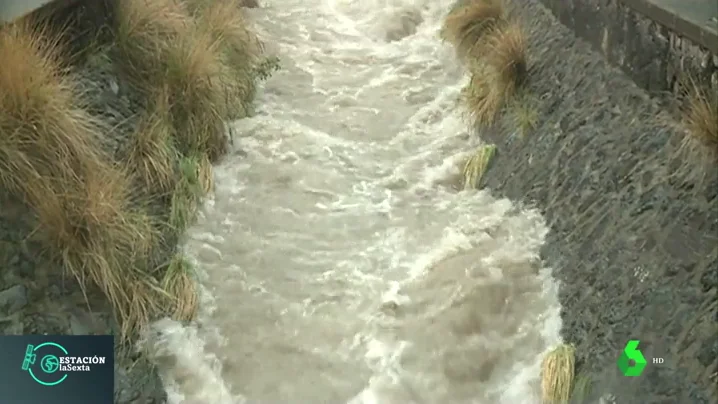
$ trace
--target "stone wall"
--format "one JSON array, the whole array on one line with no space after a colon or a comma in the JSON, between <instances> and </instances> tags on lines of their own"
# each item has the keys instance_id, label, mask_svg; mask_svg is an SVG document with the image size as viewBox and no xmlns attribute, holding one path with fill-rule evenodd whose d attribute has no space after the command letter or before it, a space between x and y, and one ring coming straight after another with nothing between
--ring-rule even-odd
<instances>
[{"instance_id":1,"label":"stone wall","mask_svg":"<svg viewBox=\"0 0 718 404\"><path fill-rule=\"evenodd\" d=\"M592 403L602 396L617 404L717 403L716 378L718 374L718 171L714 162L694 158L681 146L685 131L672 121L663 107L588 44L562 25L539 0L514 3L529 38L530 76L526 84L535 102L537 121L535 129L523 135L517 130L515 118L507 113L495 127L479 130L482 141L497 145L497 155L485 178L485 186L494 194L540 210L551 228L540 255L558 280L565 342L576 345L578 370L594 381ZM640 377L624 377L615 364L628 340L637 339L649 364ZM665 363L653 365L652 358L662 358ZM587 32L597 29L597 25L588 25ZM658 87L662 75L654 76Z\"/></svg>"},{"instance_id":2,"label":"stone wall","mask_svg":"<svg viewBox=\"0 0 718 404\"><path fill-rule=\"evenodd\" d=\"M660 8L645 0L540 0L550 11L579 37L587 41L612 63L618 66L641 87L652 93L669 91L675 94L677 81L684 73L693 76L704 86L712 87L714 91L718 91L718 35L711 29L693 24L673 12ZM685 1L686 6L691 6L693 2Z\"/></svg>"}]
</instances>

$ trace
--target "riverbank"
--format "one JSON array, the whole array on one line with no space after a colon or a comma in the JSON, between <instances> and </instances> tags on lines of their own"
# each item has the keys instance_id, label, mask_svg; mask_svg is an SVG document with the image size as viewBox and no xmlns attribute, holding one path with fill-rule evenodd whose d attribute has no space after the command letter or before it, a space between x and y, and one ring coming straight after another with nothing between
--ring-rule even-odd
<instances>
[{"instance_id":1,"label":"riverbank","mask_svg":"<svg viewBox=\"0 0 718 404\"><path fill-rule=\"evenodd\" d=\"M718 173L713 145L694 146L682 124L678 123L641 89L560 23L538 2L516 3L511 16L517 18L526 40L527 67L521 86L521 119L517 122L516 105L508 105L492 124L481 126L477 134L486 142L496 145L496 155L482 182L495 194L542 210L551 229L541 254L560 283L564 340L576 347L577 372L593 380L593 392L586 401L609 395L619 404L680 402L707 403L718 400L714 382L718 368L718 299ZM637 339L649 364L641 377L625 378L615 364L628 340ZM663 364L652 364L653 358L663 358Z\"/></svg>"},{"instance_id":2,"label":"riverbank","mask_svg":"<svg viewBox=\"0 0 718 404\"><path fill-rule=\"evenodd\" d=\"M198 306L198 290L192 264L178 248L187 227L192 224L204 195L212 191L212 163L221 160L231 140L224 123L250 115L257 81L267 77L277 62L262 56L262 47L238 5L231 1L118 1L79 3L67 9L43 9L18 22L0 27L0 52L4 62L0 69L0 133L0 266L0 333L7 335L30 334L116 334L115 403L162 403L166 394L154 368L139 344L146 325L164 316L180 321L192 321Z\"/></svg>"}]
</instances>

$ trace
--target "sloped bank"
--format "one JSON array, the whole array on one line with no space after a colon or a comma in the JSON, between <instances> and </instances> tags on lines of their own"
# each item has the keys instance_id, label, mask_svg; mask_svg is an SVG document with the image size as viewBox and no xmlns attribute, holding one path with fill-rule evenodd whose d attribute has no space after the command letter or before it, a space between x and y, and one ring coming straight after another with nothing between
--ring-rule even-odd
<instances>
[{"instance_id":1,"label":"sloped bank","mask_svg":"<svg viewBox=\"0 0 718 404\"><path fill-rule=\"evenodd\" d=\"M715 143L691 148L683 126L676 123L641 89L562 25L538 1L513 3L510 14L522 29L509 25L484 48L475 45L476 39L496 25L500 11L493 0L461 2L447 20L447 25L460 28L446 32L444 37L459 47L460 56L473 53L476 59L489 59L483 64L499 66L498 76L489 76L490 69L471 67L473 78L465 97L472 119L481 125L478 132L484 142L496 145L496 156L480 181L495 194L541 209L551 229L541 255L560 283L564 340L576 346L577 372L591 380L593 387L586 397L574 396L575 402L592 403L600 397L611 397L619 404L716 403L716 373L718 369L718 171ZM621 376L616 363L628 340L637 339L649 365L640 377ZM515 105L495 94L521 95ZM525 47L528 63L505 63L519 60ZM663 358L663 364L652 364L652 358ZM459 9L470 3L474 9Z\"/></svg>"},{"instance_id":2,"label":"sloped bank","mask_svg":"<svg viewBox=\"0 0 718 404\"><path fill-rule=\"evenodd\" d=\"M110 0L73 3L70 9L45 8L23 20L0 26L0 209L0 333L6 335L29 334L116 334L115 403L163 403L166 395L149 356L137 343L148 323L165 315L180 321L192 321L198 305L197 286L192 267L177 248L204 195L212 190L212 163L223 157L230 141L224 122L249 115L257 80L267 77L275 63L261 55L261 46L234 1Z\"/></svg>"}]
</instances>

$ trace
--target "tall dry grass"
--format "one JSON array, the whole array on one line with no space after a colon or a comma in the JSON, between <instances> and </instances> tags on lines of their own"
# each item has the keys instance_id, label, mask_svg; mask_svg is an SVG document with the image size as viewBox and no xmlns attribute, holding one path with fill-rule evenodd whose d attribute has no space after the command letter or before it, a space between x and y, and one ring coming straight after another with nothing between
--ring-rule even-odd
<instances>
[{"instance_id":1,"label":"tall dry grass","mask_svg":"<svg viewBox=\"0 0 718 404\"><path fill-rule=\"evenodd\" d=\"M181 253L177 253L170 261L164 269L164 276L162 280L163 289L167 291L173 298L171 309L172 318L182 321L192 320L196 315L199 304L199 297L197 287L198 283L196 278L193 264L185 257Z\"/></svg>"},{"instance_id":2,"label":"tall dry grass","mask_svg":"<svg viewBox=\"0 0 718 404\"><path fill-rule=\"evenodd\" d=\"M174 142L172 128L167 123L169 122L167 100L162 93L154 103L156 109L145 112L140 120L135 132L131 134L124 156L128 167L147 194L161 196L170 195L178 179L177 162L179 158Z\"/></svg>"},{"instance_id":3,"label":"tall dry grass","mask_svg":"<svg viewBox=\"0 0 718 404\"><path fill-rule=\"evenodd\" d=\"M35 235L45 241L48 252L85 287L97 286L111 301L122 326L122 335L127 337L146 321L144 313L147 308L158 304L158 289L142 265L158 237L149 216L135 207L130 199L130 182L127 173L114 165L102 149L99 140L106 129L86 111L84 102L71 77L62 70L58 44L25 23L0 28L0 54L4 56L0 69L0 187L22 199L32 211L37 221Z\"/></svg>"},{"instance_id":4,"label":"tall dry grass","mask_svg":"<svg viewBox=\"0 0 718 404\"><path fill-rule=\"evenodd\" d=\"M471 80L463 92L464 105L473 124L477 125L486 126L493 124L501 110L512 98L516 96L527 78L528 71L527 62L527 43L525 35L519 23L515 21L509 21L504 25L487 34L481 47L482 51L481 57L473 60L470 66Z\"/></svg>"},{"instance_id":5,"label":"tall dry grass","mask_svg":"<svg viewBox=\"0 0 718 404\"><path fill-rule=\"evenodd\" d=\"M226 69L222 62L220 41L210 33L200 29L184 5L174 0L124 0L118 3L115 18L115 58L124 76L137 93L150 102L164 97L168 102L166 108L167 126L171 128L176 147L184 156L206 153L213 162L217 160L228 150L228 138L224 122L229 110L228 100L225 89L227 85L224 81ZM149 104L148 109L157 110L164 106Z\"/></svg>"},{"instance_id":6,"label":"tall dry grass","mask_svg":"<svg viewBox=\"0 0 718 404\"><path fill-rule=\"evenodd\" d=\"M112 43L107 58L113 62L133 101L146 109L129 139L120 162L103 150L110 128L94 117L72 75L67 72L66 55L37 22L0 27L0 135L0 190L14 194L25 202L38 220L34 235L44 241L49 253L85 287L98 287L113 305L123 338L133 337L142 327L162 313L185 321L196 313L197 300L192 267L178 255L162 268L148 268L158 259L157 252L175 236L164 233L167 223L178 234L193 222L202 196L213 189L212 164L228 150L226 119L246 116L257 78L263 78L260 42L250 32L239 7L231 1L208 2L201 8L198 2L175 0L119 0L112 3ZM168 219L150 215L153 195L166 195Z\"/></svg>"},{"instance_id":7,"label":"tall dry grass","mask_svg":"<svg viewBox=\"0 0 718 404\"><path fill-rule=\"evenodd\" d=\"M203 193L202 185L200 178L200 164L201 158L197 156L188 156L180 159L179 165L181 174L176 184L171 197L169 222L170 226L179 233L183 233L189 226L193 224L196 216Z\"/></svg>"},{"instance_id":8,"label":"tall dry grass","mask_svg":"<svg viewBox=\"0 0 718 404\"><path fill-rule=\"evenodd\" d=\"M241 7L234 0L188 0L188 5L198 24L200 30L211 35L214 40L221 44L219 49L225 70L223 79L229 100L228 111L230 119L237 119L245 117L249 114L251 102L256 93L257 68L261 63L261 56L263 52L263 46L258 37L253 33Z\"/></svg>"},{"instance_id":9,"label":"tall dry grass","mask_svg":"<svg viewBox=\"0 0 718 404\"><path fill-rule=\"evenodd\" d=\"M467 0L450 12L445 19L440 34L442 39L452 44L461 58L474 58L481 57L481 44L486 35L506 24L506 9L502 0Z\"/></svg>"},{"instance_id":10,"label":"tall dry grass","mask_svg":"<svg viewBox=\"0 0 718 404\"><path fill-rule=\"evenodd\" d=\"M543 359L541 376L542 400L542 404L567 404L570 402L574 385L575 367L575 348L569 345L561 344L549 352Z\"/></svg>"},{"instance_id":11,"label":"tall dry grass","mask_svg":"<svg viewBox=\"0 0 718 404\"><path fill-rule=\"evenodd\" d=\"M695 80L685 80L686 96L686 100L683 110L683 120L688 135L685 139L685 145L694 150L701 150L705 152L699 154L714 159L718 158L718 92L705 88L700 87Z\"/></svg>"}]
</instances>

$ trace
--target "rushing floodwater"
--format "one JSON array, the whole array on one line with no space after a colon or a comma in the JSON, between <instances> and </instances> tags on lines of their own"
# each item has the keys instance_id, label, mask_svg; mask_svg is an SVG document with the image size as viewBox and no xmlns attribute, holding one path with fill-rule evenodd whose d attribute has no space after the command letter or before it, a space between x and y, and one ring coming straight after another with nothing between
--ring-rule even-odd
<instances>
[{"instance_id":1,"label":"rushing floodwater","mask_svg":"<svg viewBox=\"0 0 718 404\"><path fill-rule=\"evenodd\" d=\"M452 0L276 0L251 12L266 43L275 44L283 66L260 95L258 116L236 123L235 153L216 169L216 194L191 232L187 250L204 273L206 293L203 312L196 326L185 327L167 320L158 323L155 347L171 402L193 404L276 403L517 404L538 402L540 354L558 341L559 318L555 287L548 269L542 267L536 255L547 230L538 212L518 210L509 200L497 200L486 192L458 192L461 162L478 143L457 111L456 99L465 79L451 49L438 40L438 28Z\"/></svg>"}]
</instances>

